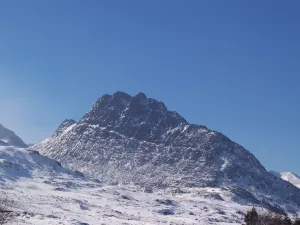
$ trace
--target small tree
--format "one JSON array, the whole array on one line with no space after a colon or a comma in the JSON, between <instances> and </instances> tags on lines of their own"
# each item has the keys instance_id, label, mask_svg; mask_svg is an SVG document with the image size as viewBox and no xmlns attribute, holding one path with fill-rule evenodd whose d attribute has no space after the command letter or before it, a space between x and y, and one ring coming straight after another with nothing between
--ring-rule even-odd
<instances>
[{"instance_id":1,"label":"small tree","mask_svg":"<svg viewBox=\"0 0 300 225\"><path fill-rule=\"evenodd\" d=\"M246 223L246 225L257 225L258 219L258 214L255 208L253 207L251 211L248 211L246 215L245 216L245 220L244 220Z\"/></svg>"}]
</instances>

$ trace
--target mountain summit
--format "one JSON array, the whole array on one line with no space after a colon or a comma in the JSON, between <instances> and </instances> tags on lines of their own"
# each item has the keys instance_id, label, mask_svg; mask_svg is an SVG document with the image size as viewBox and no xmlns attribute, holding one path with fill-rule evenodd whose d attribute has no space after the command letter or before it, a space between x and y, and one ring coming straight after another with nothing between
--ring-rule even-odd
<instances>
[{"instance_id":1,"label":"mountain summit","mask_svg":"<svg viewBox=\"0 0 300 225\"><path fill-rule=\"evenodd\" d=\"M260 205L276 211L282 211L281 207L292 212L300 209L300 190L294 186L274 175L270 174L250 152L220 133L201 125L190 124L178 113L168 110L165 104L149 97L142 93L132 96L122 92L117 92L111 95L105 95L99 99L89 111L77 122L73 120L65 120L59 127L52 136L31 148L38 151L59 161L68 168L82 172L98 178L106 182L116 184L133 184L148 188L197 188L206 187L221 188L231 194L235 200L243 203Z\"/></svg>"},{"instance_id":2,"label":"mountain summit","mask_svg":"<svg viewBox=\"0 0 300 225\"><path fill-rule=\"evenodd\" d=\"M156 99L146 98L146 94L140 93L132 97L125 93L121 92L117 92L112 95L106 95L99 99L93 107L83 118L80 122L101 127L105 127L109 129L124 135L127 137L157 143L163 140L166 133L171 130L189 124L180 115L175 112L168 111L164 103L154 100Z\"/></svg>"},{"instance_id":3,"label":"mountain summit","mask_svg":"<svg viewBox=\"0 0 300 225\"><path fill-rule=\"evenodd\" d=\"M0 125L0 145L4 146L9 145L17 147L24 148L28 147L22 140L21 138L17 136L14 132L8 129L1 124Z\"/></svg>"}]
</instances>

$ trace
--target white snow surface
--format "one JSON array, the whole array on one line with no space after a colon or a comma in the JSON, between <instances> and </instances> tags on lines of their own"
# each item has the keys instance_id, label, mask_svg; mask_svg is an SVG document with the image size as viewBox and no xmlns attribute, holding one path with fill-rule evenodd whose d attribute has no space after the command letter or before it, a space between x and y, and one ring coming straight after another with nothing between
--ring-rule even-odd
<instances>
[{"instance_id":1,"label":"white snow surface","mask_svg":"<svg viewBox=\"0 0 300 225\"><path fill-rule=\"evenodd\" d=\"M187 224L241 224L244 212L249 210L250 206L232 202L232 193L218 188L188 188L177 191L167 189L155 192L148 190L143 190L134 186L112 186L104 185L97 180L84 177L78 173L63 168L56 161L40 155L36 152L18 148L8 147L0 147L0 182L1 192L6 194L9 198L14 200L15 204L14 210L18 215L14 224L66 224L87 224L92 225L105 224L109 225L122 224L145 225L168 224L178 225Z\"/></svg>"}]
</instances>

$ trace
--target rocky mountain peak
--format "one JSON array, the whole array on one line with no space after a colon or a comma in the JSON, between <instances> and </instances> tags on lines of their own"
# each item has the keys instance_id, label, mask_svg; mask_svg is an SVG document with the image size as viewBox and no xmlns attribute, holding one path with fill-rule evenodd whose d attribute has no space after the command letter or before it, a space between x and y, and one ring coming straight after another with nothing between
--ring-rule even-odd
<instances>
[{"instance_id":1,"label":"rocky mountain peak","mask_svg":"<svg viewBox=\"0 0 300 225\"><path fill-rule=\"evenodd\" d=\"M139 92L136 96L131 96L123 92L117 92L112 95L104 95L97 101L89 112L82 118L81 122L97 125L123 134L129 137L134 137L140 139L152 140L160 137L165 132L178 126L188 124L186 120L179 115L178 113L169 111L163 103L151 98L147 98L145 94Z\"/></svg>"},{"instance_id":2,"label":"rocky mountain peak","mask_svg":"<svg viewBox=\"0 0 300 225\"><path fill-rule=\"evenodd\" d=\"M140 101L146 101L147 99L146 95L144 93L140 92L133 97L133 98Z\"/></svg>"}]
</instances>

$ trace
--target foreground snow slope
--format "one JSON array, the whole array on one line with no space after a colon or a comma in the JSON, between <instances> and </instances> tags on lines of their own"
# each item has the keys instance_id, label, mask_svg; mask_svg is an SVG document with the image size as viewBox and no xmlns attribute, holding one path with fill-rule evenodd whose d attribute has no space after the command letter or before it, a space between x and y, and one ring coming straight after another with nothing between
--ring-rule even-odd
<instances>
[{"instance_id":1,"label":"foreground snow slope","mask_svg":"<svg viewBox=\"0 0 300 225\"><path fill-rule=\"evenodd\" d=\"M18 224L88 224L93 225L104 224L108 225L119 224L145 225L170 224L178 225L187 224L241 224L243 212L249 208L227 201L213 200L205 197L195 191L194 194L179 194L175 195L159 193L144 193L139 190L135 190L131 187L103 186L92 183L70 180L65 177L58 177L54 179L38 179L34 180L22 179L15 183L9 183L5 186L9 189L5 192L10 196L18 203L17 210L20 215L17 219ZM209 193L215 190L201 190L202 193ZM75 187L69 187L70 184Z\"/></svg>"},{"instance_id":2,"label":"foreground snow slope","mask_svg":"<svg viewBox=\"0 0 300 225\"><path fill-rule=\"evenodd\" d=\"M170 190L153 193L146 193L142 190L132 186L103 186L99 181L83 177L80 173L73 172L62 167L56 161L40 155L36 152L12 147L0 147L0 181L1 193L5 193L9 198L14 200L16 204L14 208L18 215L14 224L75 224L79 225L87 224L94 225L105 224L109 225L120 224L152 225L163 224L241 224L243 213L251 206L231 202L233 197L230 192L217 188L198 188L182 189L180 194Z\"/></svg>"}]
</instances>

